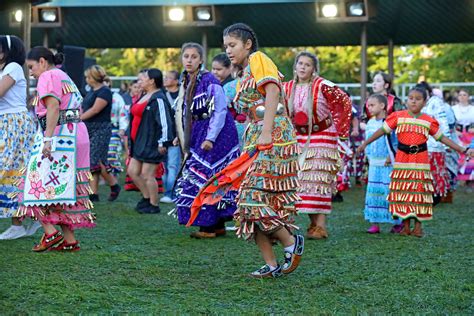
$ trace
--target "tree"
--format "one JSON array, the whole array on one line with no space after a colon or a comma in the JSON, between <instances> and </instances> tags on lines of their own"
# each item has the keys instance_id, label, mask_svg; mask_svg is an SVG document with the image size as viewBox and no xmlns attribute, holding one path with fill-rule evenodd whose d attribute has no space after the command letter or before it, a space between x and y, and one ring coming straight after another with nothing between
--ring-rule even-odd
<instances>
[{"instance_id":1,"label":"tree","mask_svg":"<svg viewBox=\"0 0 474 316\"><path fill-rule=\"evenodd\" d=\"M438 44L436 45L419 45L395 47L394 58L395 83L417 82L422 79L432 83L441 82L474 82L474 44ZM316 54L320 61L320 71L321 75L337 83L348 82L359 82L361 62L360 57L361 51L360 46L306 47L274 48L261 48L264 52L270 56L285 76L285 80L293 79L293 65L296 54L303 49ZM103 50L93 49L88 49L88 55L94 58L113 76L136 75L140 69L152 67L156 67L163 70L182 69L180 61L180 50L175 48L166 49L107 49ZM373 46L368 48L368 68L369 76L378 71L388 72L388 49L384 46ZM208 61L222 50L219 49L210 49L208 53Z\"/></svg>"}]
</instances>

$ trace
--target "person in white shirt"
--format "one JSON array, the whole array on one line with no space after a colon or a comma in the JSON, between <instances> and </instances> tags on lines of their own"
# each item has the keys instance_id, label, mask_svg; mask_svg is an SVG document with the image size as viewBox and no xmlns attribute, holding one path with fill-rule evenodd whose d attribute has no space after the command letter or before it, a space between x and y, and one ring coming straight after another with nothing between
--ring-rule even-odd
<instances>
[{"instance_id":1,"label":"person in white shirt","mask_svg":"<svg viewBox=\"0 0 474 316\"><path fill-rule=\"evenodd\" d=\"M456 126L457 134L462 146L469 146L474 139L474 105L471 104L469 98L469 92L465 89L459 89L458 95L459 103L452 107L456 117ZM461 153L459 161L459 167L458 181L466 181L466 187L471 193L474 189L474 159L467 159L470 157Z\"/></svg>"},{"instance_id":2,"label":"person in white shirt","mask_svg":"<svg viewBox=\"0 0 474 316\"><path fill-rule=\"evenodd\" d=\"M35 125L33 119L28 113L26 104L27 96L27 83L22 67L25 62L25 49L22 41L18 37L9 35L0 35L0 218L12 218L12 225L0 235L0 240L15 239L34 234L40 226L36 221L28 227L23 227L19 218L14 217L18 208L17 191L15 184L21 176L20 170L24 168L29 158L35 131Z\"/></svg>"}]
</instances>

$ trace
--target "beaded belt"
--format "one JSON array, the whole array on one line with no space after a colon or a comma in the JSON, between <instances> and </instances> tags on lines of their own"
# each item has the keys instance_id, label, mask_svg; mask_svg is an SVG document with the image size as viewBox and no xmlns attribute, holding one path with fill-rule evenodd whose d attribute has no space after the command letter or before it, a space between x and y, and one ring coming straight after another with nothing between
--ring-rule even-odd
<instances>
[{"instance_id":1,"label":"beaded belt","mask_svg":"<svg viewBox=\"0 0 474 316\"><path fill-rule=\"evenodd\" d=\"M423 143L418 145L407 145L402 143L398 143L398 149L408 154L415 154L426 151L427 149L427 143Z\"/></svg>"},{"instance_id":2,"label":"beaded belt","mask_svg":"<svg viewBox=\"0 0 474 316\"><path fill-rule=\"evenodd\" d=\"M295 125L295 129L296 129L298 133L302 134L307 135L311 133L321 132L325 130L331 126L333 122L332 121L331 116L329 116L324 119L318 122L312 126L312 130L310 132L309 130L309 126L307 125L299 126Z\"/></svg>"},{"instance_id":3,"label":"beaded belt","mask_svg":"<svg viewBox=\"0 0 474 316\"><path fill-rule=\"evenodd\" d=\"M258 121L263 120L265 112L265 106L263 105L258 105L249 108L249 116L252 121ZM283 104L279 103L277 107L276 114L277 115L281 115L285 114L285 107Z\"/></svg>"},{"instance_id":4,"label":"beaded belt","mask_svg":"<svg viewBox=\"0 0 474 316\"><path fill-rule=\"evenodd\" d=\"M59 116L57 124L57 126L62 125L69 123L77 123L81 122L79 109L69 109L67 110L60 110L59 112ZM46 120L46 116L40 118L38 118L40 126L44 130L42 131L46 130L47 123Z\"/></svg>"}]
</instances>

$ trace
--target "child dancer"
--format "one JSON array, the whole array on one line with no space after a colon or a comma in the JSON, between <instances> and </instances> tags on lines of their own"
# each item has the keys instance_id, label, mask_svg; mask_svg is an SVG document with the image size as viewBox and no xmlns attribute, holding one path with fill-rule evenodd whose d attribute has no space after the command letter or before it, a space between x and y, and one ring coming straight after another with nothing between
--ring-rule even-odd
<instances>
[{"instance_id":1,"label":"child dancer","mask_svg":"<svg viewBox=\"0 0 474 316\"><path fill-rule=\"evenodd\" d=\"M367 233L374 234L380 233L379 223L391 223L396 225L400 224L400 220L394 220L388 210L388 203L386 199L389 193L390 175L392 168L393 147L389 134L384 137L379 139L368 145L365 151L369 162L368 182L366 196L365 208L364 212L365 218L373 225L368 229ZM382 126L386 116L386 111L388 103L386 96L379 94L373 94L367 101L367 107L371 118L368 122L366 128L366 138L370 137ZM391 232L397 232L399 226L394 226Z\"/></svg>"},{"instance_id":2,"label":"child dancer","mask_svg":"<svg viewBox=\"0 0 474 316\"><path fill-rule=\"evenodd\" d=\"M456 144L442 134L439 129L439 123L433 118L420 112L426 103L428 95L425 89L416 87L409 92L407 105L408 110L392 113L378 130L358 148L358 151L365 150L366 146L381 137L386 133L391 133L394 129L397 135L398 143L398 149L395 160L394 168L391 174L390 191L388 198L389 204L389 209L393 216L403 219L403 230L399 233L404 236L411 235L418 237L423 237L421 221L432 219L433 195L434 190L427 149L428 135L432 136L437 140L457 151L463 153L467 153L468 149ZM410 221L413 217L415 224L414 229L410 232Z\"/></svg>"},{"instance_id":3,"label":"child dancer","mask_svg":"<svg viewBox=\"0 0 474 316\"><path fill-rule=\"evenodd\" d=\"M257 51L258 44L255 32L246 24L238 23L230 26L224 30L224 45L227 54L233 64L242 67L243 71L235 101L249 117L250 123L245 136L244 150L250 151L263 145L270 145L270 149L260 151L257 158L250 166L241 184L237 200L238 208L234 215L239 225L237 235L246 239L254 238L266 264L252 273L251 277L262 278L276 277L293 272L299 264L304 247L304 239L302 235L293 236L291 232L295 227L290 216L296 213L294 202L299 199L295 192L298 185L297 173L298 167L297 160L298 146L294 129L290 120L286 114L285 107L279 102L282 98L280 75L274 63L264 53ZM278 239L285 248L285 259L282 267L278 264L272 248L272 239Z\"/></svg>"},{"instance_id":4,"label":"child dancer","mask_svg":"<svg viewBox=\"0 0 474 316\"><path fill-rule=\"evenodd\" d=\"M294 69L296 74L295 78L284 85L288 100L289 113L296 130L297 140L302 153L299 160L301 168L298 181L302 184L298 191L302 201L295 203L299 214L308 214L310 218L310 225L307 230L307 239L323 239L329 237L326 228L326 216L332 212L331 195L336 192L336 175L341 166L341 161L338 149L338 140L346 140L349 134L351 107L350 97L333 83L319 76L319 63L316 56L308 52L300 52L295 59Z\"/></svg>"}]
</instances>

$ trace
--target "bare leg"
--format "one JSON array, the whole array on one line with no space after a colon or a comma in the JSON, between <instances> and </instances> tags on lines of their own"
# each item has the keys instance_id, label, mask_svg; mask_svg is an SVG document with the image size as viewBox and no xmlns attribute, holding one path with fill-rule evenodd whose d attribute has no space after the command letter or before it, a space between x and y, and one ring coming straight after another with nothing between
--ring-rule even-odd
<instances>
[{"instance_id":1,"label":"bare leg","mask_svg":"<svg viewBox=\"0 0 474 316\"><path fill-rule=\"evenodd\" d=\"M61 225L62 231L63 231L64 239L67 243L75 243L76 241L74 231L69 228L69 227L65 225Z\"/></svg>"},{"instance_id":2,"label":"bare leg","mask_svg":"<svg viewBox=\"0 0 474 316\"><path fill-rule=\"evenodd\" d=\"M324 229L326 229L326 215L324 214L316 214L316 224Z\"/></svg>"},{"instance_id":3,"label":"bare leg","mask_svg":"<svg viewBox=\"0 0 474 316\"><path fill-rule=\"evenodd\" d=\"M131 158L127 171L129 175L132 179L134 183L138 188L141 192L144 198L148 199L150 196L147 189L145 181L141 176L142 172L142 163L133 158Z\"/></svg>"},{"instance_id":4,"label":"bare leg","mask_svg":"<svg viewBox=\"0 0 474 316\"><path fill-rule=\"evenodd\" d=\"M275 255L273 251L272 244L268 236L261 231L259 230L261 229L256 228L255 231L255 239L256 243L260 250L263 258L266 263L274 267L278 266Z\"/></svg>"},{"instance_id":5,"label":"bare leg","mask_svg":"<svg viewBox=\"0 0 474 316\"><path fill-rule=\"evenodd\" d=\"M150 199L150 204L154 205L158 205L158 193L157 195L158 186L155 178L157 165L155 164L143 163L142 170L142 176L141 174L142 179L144 179L149 197Z\"/></svg>"},{"instance_id":6,"label":"bare leg","mask_svg":"<svg viewBox=\"0 0 474 316\"><path fill-rule=\"evenodd\" d=\"M93 192L93 194L98 194L99 182L100 172L95 172L92 174L93 178L90 182L90 185Z\"/></svg>"},{"instance_id":7,"label":"bare leg","mask_svg":"<svg viewBox=\"0 0 474 316\"><path fill-rule=\"evenodd\" d=\"M287 247L292 245L295 243L295 239L286 228L281 228L272 234L273 237L277 238L281 242L284 247Z\"/></svg>"},{"instance_id":8,"label":"bare leg","mask_svg":"<svg viewBox=\"0 0 474 316\"><path fill-rule=\"evenodd\" d=\"M104 165L101 164L101 175L111 188L113 186L118 182L116 178L110 173L108 173Z\"/></svg>"},{"instance_id":9,"label":"bare leg","mask_svg":"<svg viewBox=\"0 0 474 316\"><path fill-rule=\"evenodd\" d=\"M50 224L44 223L40 221L41 224L43 228L46 235L50 235L57 231L56 227L54 225Z\"/></svg>"}]
</instances>

